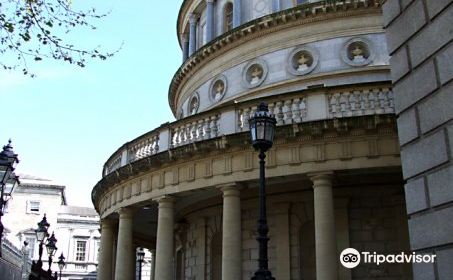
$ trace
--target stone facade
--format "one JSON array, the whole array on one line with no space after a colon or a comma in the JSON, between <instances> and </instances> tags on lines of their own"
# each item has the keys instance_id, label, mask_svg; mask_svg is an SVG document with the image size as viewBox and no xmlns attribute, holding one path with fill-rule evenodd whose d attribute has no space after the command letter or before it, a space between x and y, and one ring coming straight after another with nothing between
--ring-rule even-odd
<instances>
[{"instance_id":1,"label":"stone facade","mask_svg":"<svg viewBox=\"0 0 453 280\"><path fill-rule=\"evenodd\" d=\"M431 252L437 254L437 261L434 265L428 264L414 264L414 279L453 279L451 266L453 252L451 248L453 227L451 221L453 217L453 190L452 186L453 170L452 152L453 144L453 129L451 105L453 101L453 66L452 62L453 52L452 40L453 36L453 1L449 0L430 1L418 0L399 1L395 0L387 0L383 7L389 50L391 56L392 78L394 86L396 111L398 115L398 123L404 179L408 181L405 186L410 239L412 251L421 252Z\"/></svg>"},{"instance_id":2,"label":"stone facade","mask_svg":"<svg viewBox=\"0 0 453 280\"><path fill-rule=\"evenodd\" d=\"M93 208L68 206L66 202L65 186L58 184L53 181L24 174L20 175L21 183L15 190L13 199L8 202L7 212L3 218L3 223L8 231L7 238L20 249L24 241L28 242L26 253L31 260L38 261L38 245L34 231L45 213L50 226L49 233L54 232L57 239L57 251L53 260L52 271L58 271L57 261L61 253L65 256L66 266L62 275L62 279L96 279L96 272L98 253L98 248L100 243L99 222L99 217ZM43 252L43 268L48 269L47 252Z\"/></svg>"},{"instance_id":3,"label":"stone facade","mask_svg":"<svg viewBox=\"0 0 453 280\"><path fill-rule=\"evenodd\" d=\"M451 1L383 1L364 0L350 1L223 1L183 1L179 14L177 30L183 53L183 62L170 83L169 104L178 121L165 124L123 145L105 163L102 178L92 190L92 201L100 215L103 230L99 271L100 280L125 280L132 274L131 261L125 259L136 246L145 247L155 252L155 279L229 279L249 279L257 269L258 249L256 238L258 167L257 154L250 145L248 120L256 113L258 102L265 101L277 120L276 140L266 159L269 237L269 267L275 277L284 280L315 279L413 279L449 279L451 271L451 204L451 117L449 106L451 97L451 25ZM352 270L339 265L338 258L343 249L352 247L359 250L387 254L404 252L437 253L438 263L411 266L402 264L363 264ZM232 27L224 31L223 16ZM435 36L437 30L446 36Z\"/></svg>"}]
</instances>

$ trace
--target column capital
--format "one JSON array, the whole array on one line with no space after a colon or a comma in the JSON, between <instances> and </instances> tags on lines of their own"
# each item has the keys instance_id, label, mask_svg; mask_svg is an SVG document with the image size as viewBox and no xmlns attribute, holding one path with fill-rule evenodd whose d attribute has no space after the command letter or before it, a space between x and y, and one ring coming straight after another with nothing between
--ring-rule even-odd
<instances>
[{"instance_id":1,"label":"column capital","mask_svg":"<svg viewBox=\"0 0 453 280\"><path fill-rule=\"evenodd\" d=\"M175 202L175 197L168 195L163 195L158 197L157 197L152 200L159 203L164 202Z\"/></svg>"},{"instance_id":2,"label":"column capital","mask_svg":"<svg viewBox=\"0 0 453 280\"><path fill-rule=\"evenodd\" d=\"M243 188L244 187L240 184L236 183L227 183L225 184L217 185L216 188L223 192L223 197L230 196L240 196L240 192Z\"/></svg>"},{"instance_id":3,"label":"column capital","mask_svg":"<svg viewBox=\"0 0 453 280\"><path fill-rule=\"evenodd\" d=\"M132 218L132 217L134 213L134 210L128 207L122 207L124 208L120 208L117 212L119 215L121 220L122 219Z\"/></svg>"},{"instance_id":4,"label":"column capital","mask_svg":"<svg viewBox=\"0 0 453 280\"><path fill-rule=\"evenodd\" d=\"M332 181L334 177L334 172L332 171L326 171L324 172L308 173L307 175L312 182L313 182L313 188L317 187L318 186L332 185Z\"/></svg>"},{"instance_id":5,"label":"column capital","mask_svg":"<svg viewBox=\"0 0 453 280\"><path fill-rule=\"evenodd\" d=\"M105 218L100 221L101 229L104 228L110 228L115 227L113 226L117 223L114 220L106 218Z\"/></svg>"}]
</instances>

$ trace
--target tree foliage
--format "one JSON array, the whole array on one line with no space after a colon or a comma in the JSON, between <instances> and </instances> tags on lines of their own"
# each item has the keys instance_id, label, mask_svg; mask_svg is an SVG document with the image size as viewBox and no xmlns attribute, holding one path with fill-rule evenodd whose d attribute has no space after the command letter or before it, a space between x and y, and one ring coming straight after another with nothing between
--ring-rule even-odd
<instances>
[{"instance_id":1,"label":"tree foliage","mask_svg":"<svg viewBox=\"0 0 453 280\"><path fill-rule=\"evenodd\" d=\"M83 68L89 59L105 60L116 52L104 52L97 47L92 49L87 49L78 44L71 43L67 37L70 32L80 28L96 29L93 22L106 16L108 14L99 14L94 7L84 11L74 9L71 0L0 0L0 66L5 70L21 70L25 75L34 76L29 70L27 63L31 61L37 62L46 59L60 60Z\"/></svg>"}]
</instances>

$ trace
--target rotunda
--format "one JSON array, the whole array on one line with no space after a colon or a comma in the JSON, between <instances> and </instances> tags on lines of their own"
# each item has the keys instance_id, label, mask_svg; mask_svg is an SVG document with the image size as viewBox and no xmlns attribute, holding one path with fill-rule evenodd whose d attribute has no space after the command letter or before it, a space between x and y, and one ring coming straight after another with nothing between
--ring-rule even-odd
<instances>
[{"instance_id":1,"label":"rotunda","mask_svg":"<svg viewBox=\"0 0 453 280\"><path fill-rule=\"evenodd\" d=\"M269 268L277 280L316 279L411 279L411 266L401 264L364 264L353 270L342 267L339 261L340 252L348 248L385 254L409 250L405 201L388 53L383 26L382 10L378 0L297 1L289 0L184 0L180 9L177 24L177 33L182 51L183 62L171 81L168 94L169 104L177 120L163 125L122 145L105 163L102 178L92 190L92 201L100 215L102 233L98 277L107 280L133 279L135 271L135 247L143 247L153 250L155 258L154 280L191 279L234 280L251 278L257 269L258 249L256 226L258 215L258 157L251 145L248 120L253 116L260 102L266 102L277 121L275 141L266 158L266 176L269 235Z\"/></svg>"}]
</instances>

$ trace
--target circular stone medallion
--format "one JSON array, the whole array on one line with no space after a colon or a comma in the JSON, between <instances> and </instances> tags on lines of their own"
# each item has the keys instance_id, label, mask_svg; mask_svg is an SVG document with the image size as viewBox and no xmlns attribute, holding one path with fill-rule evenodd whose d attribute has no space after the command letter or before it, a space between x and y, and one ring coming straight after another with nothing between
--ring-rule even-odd
<instances>
[{"instance_id":1,"label":"circular stone medallion","mask_svg":"<svg viewBox=\"0 0 453 280\"><path fill-rule=\"evenodd\" d=\"M199 106L200 102L199 95L196 91L190 98L188 104L188 111L187 109L188 115L193 115L197 113L198 111Z\"/></svg>"},{"instance_id":2,"label":"circular stone medallion","mask_svg":"<svg viewBox=\"0 0 453 280\"><path fill-rule=\"evenodd\" d=\"M374 57L374 52L372 44L369 40L362 38L353 38L346 42L343 46L341 52L341 56L344 62L352 66L364 66L369 64L373 61Z\"/></svg>"},{"instance_id":3,"label":"circular stone medallion","mask_svg":"<svg viewBox=\"0 0 453 280\"><path fill-rule=\"evenodd\" d=\"M214 103L218 102L223 99L226 93L227 89L227 80L225 76L224 75L220 75L220 76L215 77L211 82L209 89L209 96L212 102Z\"/></svg>"},{"instance_id":4,"label":"circular stone medallion","mask_svg":"<svg viewBox=\"0 0 453 280\"><path fill-rule=\"evenodd\" d=\"M298 47L293 50L289 55L287 61L287 69L291 74L296 75L305 75L313 71L317 65L319 60L319 56L318 52L314 49L308 47L302 46L303 47Z\"/></svg>"},{"instance_id":5,"label":"circular stone medallion","mask_svg":"<svg viewBox=\"0 0 453 280\"><path fill-rule=\"evenodd\" d=\"M257 87L263 83L266 78L268 73L268 69L267 65L265 61L260 59L256 59L251 61L244 66L242 73L242 81L244 86L248 88L253 88Z\"/></svg>"}]
</instances>

